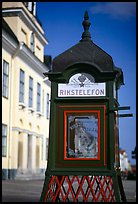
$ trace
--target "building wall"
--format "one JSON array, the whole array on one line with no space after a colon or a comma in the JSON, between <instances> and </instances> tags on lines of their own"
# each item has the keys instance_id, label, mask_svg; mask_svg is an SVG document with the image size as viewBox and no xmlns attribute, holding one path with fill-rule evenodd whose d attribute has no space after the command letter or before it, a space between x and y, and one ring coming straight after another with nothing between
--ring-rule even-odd
<instances>
[{"instance_id":1,"label":"building wall","mask_svg":"<svg viewBox=\"0 0 138 204\"><path fill-rule=\"evenodd\" d=\"M31 38L32 30L29 29L25 23L26 22L23 22L21 18L17 16L13 17L6 17L4 18L5 20L8 24L14 33L17 37L20 42L24 42L28 47L29 48L30 48L30 44ZM44 59L44 47L43 45L36 36L34 32L34 44L35 42L34 52L35 56L37 56L43 63Z\"/></svg>"},{"instance_id":2,"label":"building wall","mask_svg":"<svg viewBox=\"0 0 138 204\"><path fill-rule=\"evenodd\" d=\"M11 9L12 16L11 14L10 18L9 16L4 17L5 20L8 24L12 30L13 32L17 37L20 42L24 42L30 49L30 43L32 31L34 34L34 40L35 44L34 53L43 63L44 61L44 46L47 42L45 39L45 43L43 39L40 43L41 36L38 37L38 31L43 37L44 35L44 31L37 21L36 17L30 12L28 10L25 5L21 2L4 2L3 1L2 6L4 9ZM15 16L14 12L15 12L16 8L18 11L21 7L22 9L22 13L20 10L20 15ZM23 12L24 11L26 12Z\"/></svg>"},{"instance_id":3,"label":"building wall","mask_svg":"<svg viewBox=\"0 0 138 204\"><path fill-rule=\"evenodd\" d=\"M44 34L44 31L41 26L38 22L34 15L33 16L31 12L29 12L29 11L25 5L21 2L2 2L2 6L3 10L5 7L6 9L9 8L15 9L18 8L23 8L26 14L31 18L32 18L33 23L37 26L40 31ZM28 2L31 3L33 2Z\"/></svg>"},{"instance_id":4,"label":"building wall","mask_svg":"<svg viewBox=\"0 0 138 204\"><path fill-rule=\"evenodd\" d=\"M17 37L18 41L18 47L17 42L13 43L13 38L7 37L7 42L3 43L2 50L2 64L5 59L9 64L9 93L8 98L2 97L2 124L7 125L7 149L6 156L2 158L3 179L11 178L15 179L14 178L23 174L30 173L39 173L46 168L47 162L46 154L47 150L46 145L46 141L49 136L49 115L47 118L47 106L51 107L47 103L47 93L50 100L50 95L51 89L49 81L43 81L44 76L43 73L48 71L48 67L43 64L44 49L44 45L35 34L35 48L34 53L29 51L30 47L30 36L32 32L28 26L22 20L19 16L3 17L13 32ZM20 80L20 68L24 71L25 76L24 87L24 102L22 103L19 102ZM29 76L33 77L33 107L29 109ZM36 108L37 102L37 82L41 85L40 106L40 110L38 113ZM4 8L12 6L23 6L23 2L3 2ZM24 42L26 45L22 44L20 47L20 42ZM28 15L32 16L29 11ZM3 32L3 36L6 34ZM3 76L3 70L2 72L2 78ZM27 57L28 57L29 55L29 61ZM42 31L42 29L38 28Z\"/></svg>"},{"instance_id":5,"label":"building wall","mask_svg":"<svg viewBox=\"0 0 138 204\"><path fill-rule=\"evenodd\" d=\"M7 125L7 141L9 140L9 130L10 114L10 89L8 92L8 98L2 97L2 124ZM2 53L2 69L3 67L3 60L7 59L6 60L9 64L9 77L11 74L11 55L5 50L3 50ZM7 168L8 164L8 156L9 144L7 143L7 155L3 157L2 162L2 166L5 170ZM9 78L9 84L11 83L10 76ZM3 74L2 75L2 84L3 82ZM2 72L3 73L3 69Z\"/></svg>"},{"instance_id":6,"label":"building wall","mask_svg":"<svg viewBox=\"0 0 138 204\"><path fill-rule=\"evenodd\" d=\"M45 82L43 82L43 78L36 73L35 71L31 69L26 65L18 59L16 63L17 64L15 75L15 79L14 84L15 90L13 100L13 108L14 112L13 117L13 126L14 132L19 131L19 130L23 133L24 137L23 139L20 133L20 145L23 146L24 151L27 152L28 150L28 137L32 137L32 150L33 152L33 147L34 145L34 148L36 143L36 152L35 151L34 152L34 157L36 156L36 153L37 152L40 156L41 154L41 141L43 137L44 139L44 144L43 157L44 159L45 157L45 150L46 152L45 146L46 146L45 142L45 138L49 136L49 119L47 119L46 114L46 110L47 106L46 99L48 93L50 97L50 87L46 86ZM19 82L20 68L24 71L25 75L25 95L24 102L25 108L21 108L19 101ZM28 93L29 81L29 77L30 75L33 79L34 87L33 93L34 91L33 98L33 110L30 110L28 104ZM37 82L39 82L41 86L41 109L39 115L36 110L36 106L37 100L36 102L37 97L36 92L37 94ZM40 167L42 168L46 165L45 159L44 160L40 160L39 156L36 157L41 161L38 162ZM44 89L44 113L42 113L42 92ZM35 169L35 158L34 159L33 162L33 166ZM23 168L26 168L27 162L26 164L27 160L23 166ZM28 159L25 157L23 161ZM30 136L28 136L28 134L33 134ZM19 64L21 65L19 67L18 64ZM21 150L20 153L21 155ZM24 156L23 152L22 153Z\"/></svg>"},{"instance_id":7,"label":"building wall","mask_svg":"<svg viewBox=\"0 0 138 204\"><path fill-rule=\"evenodd\" d=\"M123 180L125 178L126 179L130 171L131 173L132 171L132 169L130 161L128 160L128 156L126 152L125 151L125 150L121 151L120 152L120 168Z\"/></svg>"}]
</instances>

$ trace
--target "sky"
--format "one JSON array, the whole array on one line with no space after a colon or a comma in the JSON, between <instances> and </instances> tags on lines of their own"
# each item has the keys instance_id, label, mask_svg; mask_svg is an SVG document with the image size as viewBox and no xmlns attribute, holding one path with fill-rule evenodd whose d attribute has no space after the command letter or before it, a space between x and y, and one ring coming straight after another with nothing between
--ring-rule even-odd
<instances>
[{"instance_id":1,"label":"sky","mask_svg":"<svg viewBox=\"0 0 138 204\"><path fill-rule=\"evenodd\" d=\"M114 65L122 69L124 76L124 85L120 87L119 92L119 99L118 99L120 106L130 106L130 110L125 110L119 111L120 114L125 113L132 113L134 117L127 117L119 118L119 140L120 148L126 150L129 159L132 165L136 163L135 159L131 159L131 153L134 149L136 145L136 2L37 2L37 15L41 23L48 41L48 45L45 46L45 55L51 55L52 59L63 52L76 44L81 40L81 36L84 30L83 29L82 23L84 19L84 13L87 9L91 25L89 29L91 36L92 41L110 55L113 59Z\"/></svg>"}]
</instances>

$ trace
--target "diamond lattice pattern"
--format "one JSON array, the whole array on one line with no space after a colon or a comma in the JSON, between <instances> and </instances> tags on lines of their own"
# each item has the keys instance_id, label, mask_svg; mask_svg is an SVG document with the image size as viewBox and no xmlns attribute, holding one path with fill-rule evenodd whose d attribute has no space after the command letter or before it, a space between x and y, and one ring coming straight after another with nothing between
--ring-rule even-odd
<instances>
[{"instance_id":1,"label":"diamond lattice pattern","mask_svg":"<svg viewBox=\"0 0 138 204\"><path fill-rule=\"evenodd\" d=\"M115 198L113 186L112 177L106 176L51 176L46 194L44 201L45 202L95 202L115 202Z\"/></svg>"}]
</instances>

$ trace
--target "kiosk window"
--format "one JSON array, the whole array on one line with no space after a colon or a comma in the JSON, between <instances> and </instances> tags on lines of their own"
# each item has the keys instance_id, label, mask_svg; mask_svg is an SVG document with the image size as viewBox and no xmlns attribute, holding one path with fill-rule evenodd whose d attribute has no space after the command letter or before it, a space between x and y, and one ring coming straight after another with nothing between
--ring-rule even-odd
<instances>
[{"instance_id":1,"label":"kiosk window","mask_svg":"<svg viewBox=\"0 0 138 204\"><path fill-rule=\"evenodd\" d=\"M66 122L67 128L65 140L66 151L64 152L65 156L66 159L70 158L79 159L87 158L94 159L98 159L99 157L99 144L98 144L100 140L99 139L100 135L99 126L100 125L99 116L98 112L92 112L90 113L79 113L75 114L75 113L70 114L70 113L66 115Z\"/></svg>"}]
</instances>

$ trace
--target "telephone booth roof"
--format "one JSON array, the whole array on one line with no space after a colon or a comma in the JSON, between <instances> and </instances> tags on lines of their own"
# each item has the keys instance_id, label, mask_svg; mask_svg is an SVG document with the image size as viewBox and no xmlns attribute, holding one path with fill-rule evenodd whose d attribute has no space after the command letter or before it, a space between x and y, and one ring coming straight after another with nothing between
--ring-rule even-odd
<instances>
[{"instance_id":1,"label":"telephone booth roof","mask_svg":"<svg viewBox=\"0 0 138 204\"><path fill-rule=\"evenodd\" d=\"M47 75L57 73L61 73L68 68L74 66L81 64L90 65L92 70L94 66L98 71L98 72L105 75L106 74L112 76L113 76L114 80L115 78L119 79L120 83L123 84L123 73L121 69L114 66L113 60L111 56L94 43L91 39L91 36L89 30L90 25L89 18L87 10L84 15L84 20L82 24L84 28L84 32L82 34L82 39L76 44L67 50L57 56L53 59L52 65L52 69L49 74L45 74Z\"/></svg>"},{"instance_id":2,"label":"telephone booth roof","mask_svg":"<svg viewBox=\"0 0 138 204\"><path fill-rule=\"evenodd\" d=\"M61 54L54 58L52 67L52 71L55 72L62 72L67 68L75 64L80 63L84 63L92 65L97 67L100 71L108 72L110 71L111 73L114 69L112 57L110 56L100 48L96 45L90 40L84 41L83 40L81 41L67 50Z\"/></svg>"}]
</instances>

